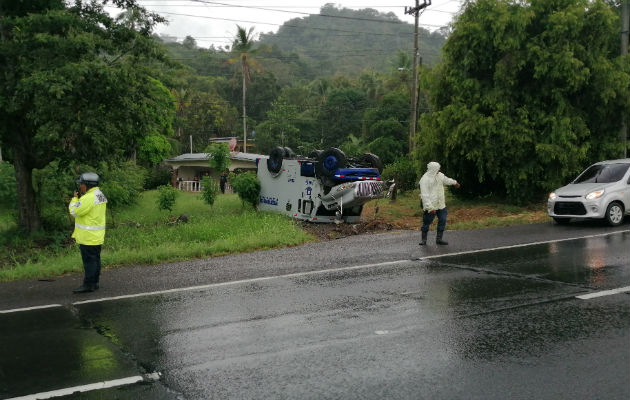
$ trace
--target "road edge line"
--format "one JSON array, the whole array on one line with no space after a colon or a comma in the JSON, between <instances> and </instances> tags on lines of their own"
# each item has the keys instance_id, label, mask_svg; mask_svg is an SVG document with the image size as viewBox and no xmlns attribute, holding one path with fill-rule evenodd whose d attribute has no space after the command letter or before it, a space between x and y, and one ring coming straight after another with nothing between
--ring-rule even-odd
<instances>
[{"instance_id":1,"label":"road edge line","mask_svg":"<svg viewBox=\"0 0 630 400\"><path fill-rule=\"evenodd\" d=\"M6 314L10 313L27 311L43 309L49 308L60 307L64 307L60 304L50 304L48 305L34 306L30 307L20 308L5 310L0 310L0 314Z\"/></svg>"},{"instance_id":2,"label":"road edge line","mask_svg":"<svg viewBox=\"0 0 630 400\"><path fill-rule=\"evenodd\" d=\"M143 376L136 376L107 381L61 389L45 392L7 399L8 400L26 400L47 399L70 395L77 392L85 392L105 389L138 383L144 380Z\"/></svg>"},{"instance_id":3,"label":"road edge line","mask_svg":"<svg viewBox=\"0 0 630 400\"><path fill-rule=\"evenodd\" d=\"M613 295L617 294L630 292L630 286L625 286L627 287L624 287L613 289L595 292L590 293L576 296L575 297L582 300L587 300L595 298Z\"/></svg>"}]
</instances>

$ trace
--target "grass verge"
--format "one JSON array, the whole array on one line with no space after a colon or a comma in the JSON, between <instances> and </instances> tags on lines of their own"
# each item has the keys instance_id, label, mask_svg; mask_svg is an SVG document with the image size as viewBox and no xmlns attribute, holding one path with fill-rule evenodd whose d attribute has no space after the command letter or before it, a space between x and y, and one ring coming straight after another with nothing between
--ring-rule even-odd
<instances>
[{"instance_id":1,"label":"grass verge","mask_svg":"<svg viewBox=\"0 0 630 400\"><path fill-rule=\"evenodd\" d=\"M446 197L446 202L448 210L448 218L447 229L452 230L479 229L485 228L548 222L550 221L543 204L535 204L524 206L516 206L512 204L494 199L480 200L463 200L455 198L447 190ZM390 199L380 199L369 203L364 207L363 218L367 220L378 220L403 229L418 229L422 224L422 210L420 206L420 199L418 190L401 193L393 203ZM431 229L435 229L437 223L435 221Z\"/></svg>"},{"instance_id":2,"label":"grass verge","mask_svg":"<svg viewBox=\"0 0 630 400\"><path fill-rule=\"evenodd\" d=\"M102 252L103 268L134 264L150 264L222 255L288 246L298 245L316 239L295 225L292 220L282 215L258 212L244 208L237 196L232 194L219 196L212 208L201 200L199 195L183 193L178 197L174 210L170 215L157 209L156 204L157 192L149 191L143 194L136 205L108 217L108 228ZM4 253L0 265L0 281L43 278L71 273L82 273L82 264L77 246L60 243L52 244L48 241L46 246L40 246L37 239L29 238L16 239L4 237L0 249ZM184 213L188 215L188 223L176 222L174 217ZM7 222L1 226L8 227L0 235L11 235L12 225ZM70 227L65 238L71 235Z\"/></svg>"}]
</instances>

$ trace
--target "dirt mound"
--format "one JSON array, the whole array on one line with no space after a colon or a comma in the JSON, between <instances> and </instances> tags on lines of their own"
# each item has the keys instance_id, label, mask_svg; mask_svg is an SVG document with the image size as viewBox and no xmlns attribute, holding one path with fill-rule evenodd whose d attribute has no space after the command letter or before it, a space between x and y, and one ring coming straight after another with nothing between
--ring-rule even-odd
<instances>
[{"instance_id":1,"label":"dirt mound","mask_svg":"<svg viewBox=\"0 0 630 400\"><path fill-rule=\"evenodd\" d=\"M301 227L313 235L321 239L335 239L348 236L369 233L384 232L397 228L393 224L378 220L372 220L355 224L345 223L336 224L334 223L320 223L302 222Z\"/></svg>"}]
</instances>

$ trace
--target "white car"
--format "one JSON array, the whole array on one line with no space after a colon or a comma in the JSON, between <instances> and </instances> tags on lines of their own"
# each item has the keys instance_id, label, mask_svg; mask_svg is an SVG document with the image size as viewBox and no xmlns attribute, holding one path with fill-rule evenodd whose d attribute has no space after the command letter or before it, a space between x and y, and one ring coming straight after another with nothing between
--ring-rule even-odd
<instances>
[{"instance_id":1,"label":"white car","mask_svg":"<svg viewBox=\"0 0 630 400\"><path fill-rule=\"evenodd\" d=\"M612 160L599 162L592 165L583 172L571 183L556 190L549 194L547 210L549 215L559 224L566 224L572 219L605 219L609 225L616 226L622 223L625 215L630 215L630 158L626 159Z\"/></svg>"}]
</instances>

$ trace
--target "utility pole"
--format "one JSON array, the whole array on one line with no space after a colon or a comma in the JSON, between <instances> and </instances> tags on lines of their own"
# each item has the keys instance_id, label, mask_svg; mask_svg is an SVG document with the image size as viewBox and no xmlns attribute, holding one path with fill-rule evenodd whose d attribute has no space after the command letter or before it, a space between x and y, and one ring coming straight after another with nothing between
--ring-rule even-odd
<instances>
[{"instance_id":1,"label":"utility pole","mask_svg":"<svg viewBox=\"0 0 630 400\"><path fill-rule=\"evenodd\" d=\"M621 55L624 56L628 54L628 50L630 30L630 0L624 0L621 6ZM627 125L624 119L623 121L620 134L620 138L623 144L623 158L627 157L628 142ZM622 120L624 117L622 115Z\"/></svg>"},{"instance_id":2,"label":"utility pole","mask_svg":"<svg viewBox=\"0 0 630 400\"><path fill-rule=\"evenodd\" d=\"M431 5L431 0L423 0L423 4L420 4L419 0L415 0L415 7L405 7L405 14L413 14L415 18L414 37L413 71L413 85L410 91L411 102L409 136L409 150L410 154L413 153L414 147L414 138L416 131L416 127L417 123L416 120L418 96L417 94L418 82L418 69L419 47L419 19L420 11L430 5Z\"/></svg>"},{"instance_id":3,"label":"utility pole","mask_svg":"<svg viewBox=\"0 0 630 400\"><path fill-rule=\"evenodd\" d=\"M242 109L243 113L242 117L243 131L243 153L247 153L247 128L246 105L246 75L243 69L242 88Z\"/></svg>"}]
</instances>

